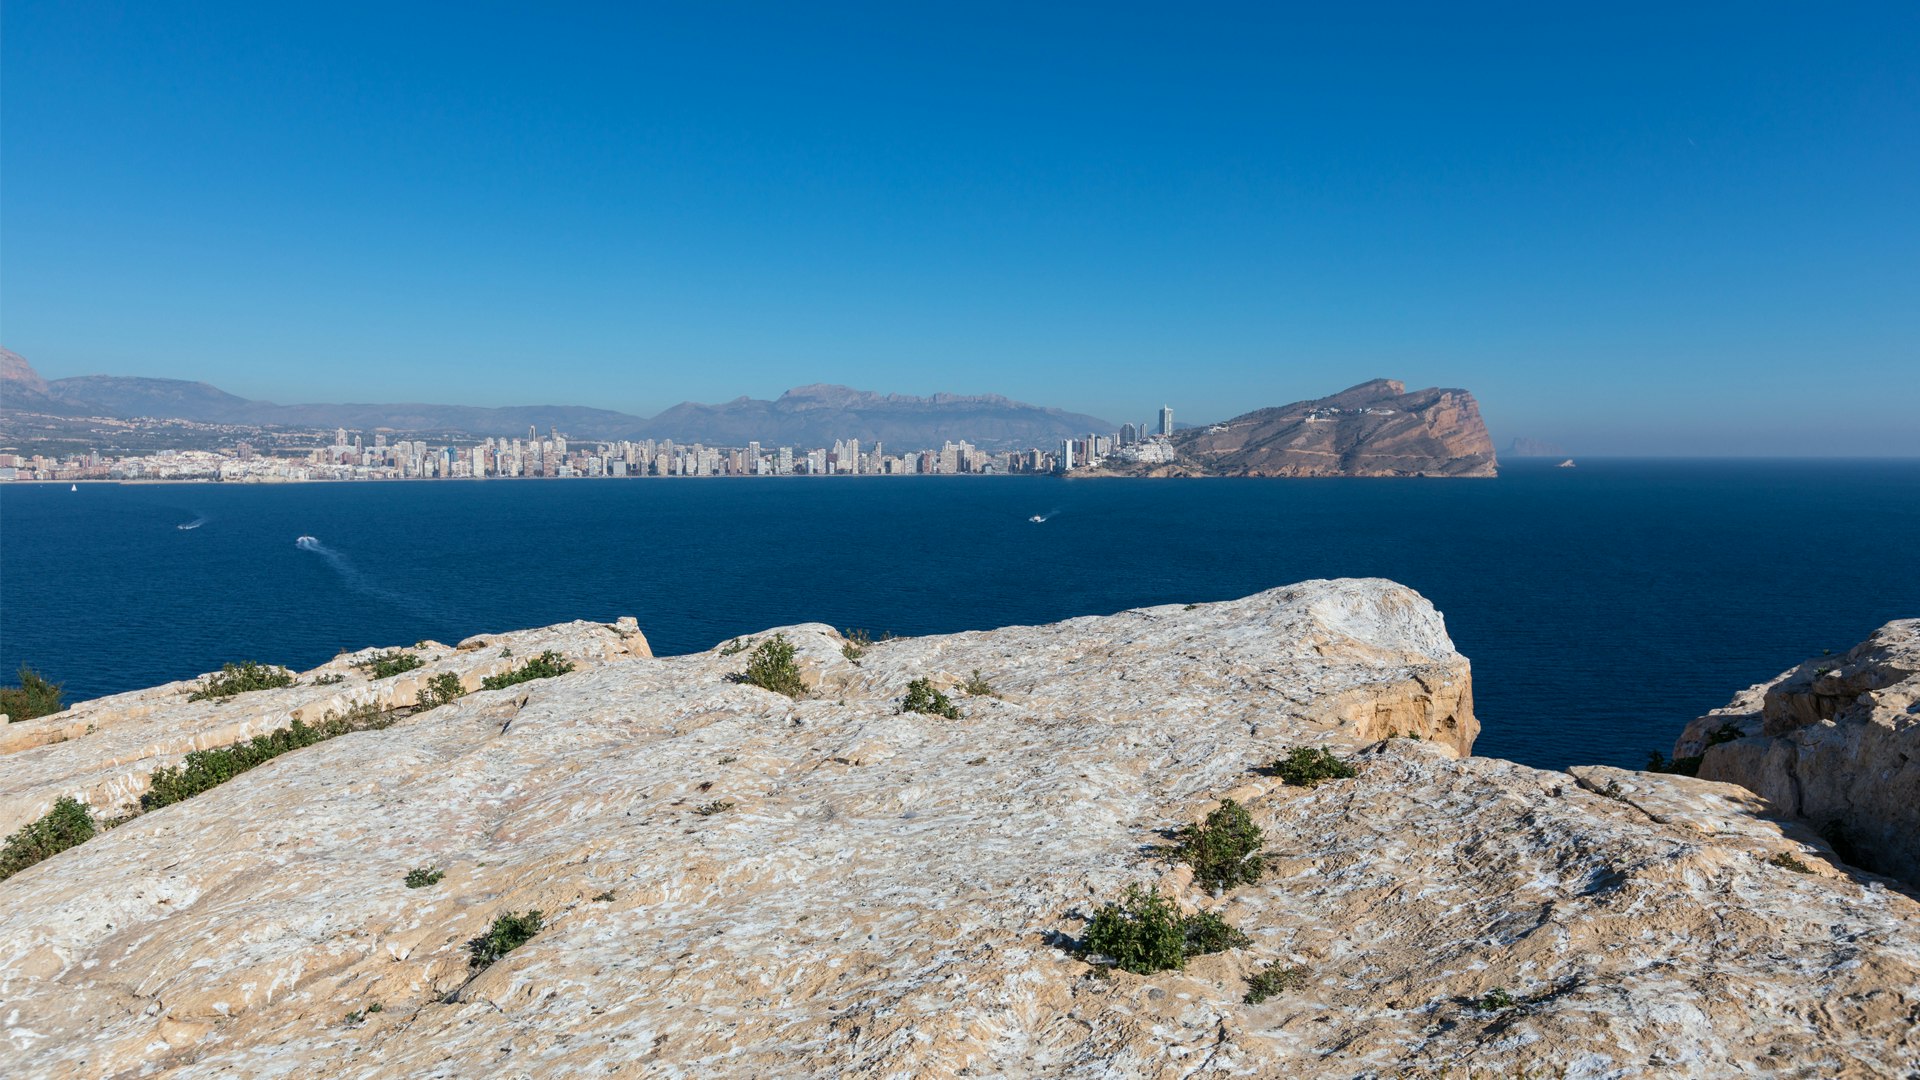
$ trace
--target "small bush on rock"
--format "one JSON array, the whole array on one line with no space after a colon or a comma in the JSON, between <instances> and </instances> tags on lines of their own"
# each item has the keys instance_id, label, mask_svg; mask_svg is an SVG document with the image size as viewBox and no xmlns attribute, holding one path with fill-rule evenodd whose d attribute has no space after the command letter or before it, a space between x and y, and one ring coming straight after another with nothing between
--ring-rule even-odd
<instances>
[{"instance_id":1,"label":"small bush on rock","mask_svg":"<svg viewBox=\"0 0 1920 1080\"><path fill-rule=\"evenodd\" d=\"M1120 903L1103 905L1094 915L1083 938L1085 951L1108 958L1119 969L1140 974L1183 968L1186 956L1186 940L1182 918L1173 901L1161 896L1157 890L1145 890L1136 885L1129 885Z\"/></svg>"},{"instance_id":2,"label":"small bush on rock","mask_svg":"<svg viewBox=\"0 0 1920 1080\"><path fill-rule=\"evenodd\" d=\"M62 709L62 685L50 682L23 664L18 670L19 686L0 687L0 713L6 714L10 721L23 721L57 713Z\"/></svg>"},{"instance_id":3,"label":"small bush on rock","mask_svg":"<svg viewBox=\"0 0 1920 1080\"><path fill-rule=\"evenodd\" d=\"M318 724L310 726L296 719L287 727L230 746L190 752L179 766L162 767L151 774L149 791L141 796L142 810L153 810L184 800L227 781L282 754L356 731L381 729L391 725L393 717L370 705L356 708L344 716L330 713Z\"/></svg>"},{"instance_id":4,"label":"small bush on rock","mask_svg":"<svg viewBox=\"0 0 1920 1080\"><path fill-rule=\"evenodd\" d=\"M355 665L368 671L373 680L383 679L422 667L424 663L416 654L409 652L390 651L377 654Z\"/></svg>"},{"instance_id":5,"label":"small bush on rock","mask_svg":"<svg viewBox=\"0 0 1920 1080\"><path fill-rule=\"evenodd\" d=\"M218 700L244 693L294 685L293 673L286 668L247 661L239 664L232 663L224 664L221 672L209 676L201 688L190 694L189 701Z\"/></svg>"},{"instance_id":6,"label":"small bush on rock","mask_svg":"<svg viewBox=\"0 0 1920 1080\"><path fill-rule=\"evenodd\" d=\"M999 695L988 680L984 677L979 669L973 669L971 675L961 688L968 696L981 696L998 698Z\"/></svg>"},{"instance_id":7,"label":"small bush on rock","mask_svg":"<svg viewBox=\"0 0 1920 1080\"><path fill-rule=\"evenodd\" d=\"M444 878L444 872L436 868L417 868L409 871L404 880L406 887L411 889L432 886Z\"/></svg>"},{"instance_id":8,"label":"small bush on rock","mask_svg":"<svg viewBox=\"0 0 1920 1080\"><path fill-rule=\"evenodd\" d=\"M495 918L486 934L469 940L467 946L470 956L470 968L483 970L535 936L542 928L542 913L537 909L521 913L506 913Z\"/></svg>"},{"instance_id":9,"label":"small bush on rock","mask_svg":"<svg viewBox=\"0 0 1920 1080\"><path fill-rule=\"evenodd\" d=\"M482 682L482 690L497 690L532 680L556 677L574 671L574 664L552 650L547 650L518 668L504 673L484 678Z\"/></svg>"},{"instance_id":10,"label":"small bush on rock","mask_svg":"<svg viewBox=\"0 0 1920 1080\"><path fill-rule=\"evenodd\" d=\"M1327 780L1351 778L1358 774L1354 768L1323 748L1295 747L1285 757L1277 760L1271 767L1271 772L1279 777L1286 785L1312 787Z\"/></svg>"},{"instance_id":11,"label":"small bush on rock","mask_svg":"<svg viewBox=\"0 0 1920 1080\"><path fill-rule=\"evenodd\" d=\"M843 633L845 640L842 649L843 656L850 661L857 662L862 658L873 643L870 633L864 629L849 629Z\"/></svg>"},{"instance_id":12,"label":"small bush on rock","mask_svg":"<svg viewBox=\"0 0 1920 1080\"><path fill-rule=\"evenodd\" d=\"M458 676L450 671L432 677L416 695L416 710L427 711L452 702L464 695L465 691Z\"/></svg>"},{"instance_id":13,"label":"small bush on rock","mask_svg":"<svg viewBox=\"0 0 1920 1080\"><path fill-rule=\"evenodd\" d=\"M1263 835L1244 807L1229 799L1209 814L1202 825L1188 826L1181 834L1174 856L1192 865L1196 881L1206 889L1213 890L1257 882L1263 870L1263 862L1258 853Z\"/></svg>"},{"instance_id":14,"label":"small bush on rock","mask_svg":"<svg viewBox=\"0 0 1920 1080\"><path fill-rule=\"evenodd\" d=\"M64 796L57 799L50 811L9 836L0 848L0 881L5 879L60 852L84 842L96 835L96 827L88 807L74 798Z\"/></svg>"},{"instance_id":15,"label":"small bush on rock","mask_svg":"<svg viewBox=\"0 0 1920 1080\"><path fill-rule=\"evenodd\" d=\"M1217 953L1251 944L1248 936L1225 922L1219 915L1209 912L1200 912L1184 918L1182 926L1185 952L1188 957Z\"/></svg>"},{"instance_id":16,"label":"small bush on rock","mask_svg":"<svg viewBox=\"0 0 1920 1080\"><path fill-rule=\"evenodd\" d=\"M911 712L939 716L949 719L957 720L963 718L960 710L944 693L936 688L927 679L916 679L909 683L908 690L899 711L903 713Z\"/></svg>"},{"instance_id":17,"label":"small bush on rock","mask_svg":"<svg viewBox=\"0 0 1920 1080\"><path fill-rule=\"evenodd\" d=\"M1794 872L1804 874L1811 874L1815 871L1807 864L1789 852L1782 851L1775 854L1766 860L1771 865Z\"/></svg>"},{"instance_id":18,"label":"small bush on rock","mask_svg":"<svg viewBox=\"0 0 1920 1080\"><path fill-rule=\"evenodd\" d=\"M757 686L796 699L804 696L807 690L795 661L796 649L782 634L775 634L754 648L744 673L733 677L735 681Z\"/></svg>"},{"instance_id":19,"label":"small bush on rock","mask_svg":"<svg viewBox=\"0 0 1920 1080\"><path fill-rule=\"evenodd\" d=\"M1249 978L1247 992L1243 1000L1247 1005L1258 1005L1274 995L1305 985L1306 973L1303 968L1284 965L1276 961L1267 964Z\"/></svg>"},{"instance_id":20,"label":"small bush on rock","mask_svg":"<svg viewBox=\"0 0 1920 1080\"><path fill-rule=\"evenodd\" d=\"M1187 958L1247 945L1249 939L1215 914L1205 912L1183 918L1174 902L1154 889L1143 889L1137 885L1129 885L1120 903L1101 906L1086 929L1083 948L1086 953L1105 957L1122 970L1142 974L1183 968Z\"/></svg>"}]
</instances>

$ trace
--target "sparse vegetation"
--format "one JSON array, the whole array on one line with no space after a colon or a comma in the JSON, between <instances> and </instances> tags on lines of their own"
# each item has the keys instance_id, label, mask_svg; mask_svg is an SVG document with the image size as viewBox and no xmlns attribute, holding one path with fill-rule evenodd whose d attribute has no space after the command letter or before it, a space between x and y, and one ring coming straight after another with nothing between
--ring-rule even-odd
<instances>
[{"instance_id":1,"label":"sparse vegetation","mask_svg":"<svg viewBox=\"0 0 1920 1080\"><path fill-rule=\"evenodd\" d=\"M1516 1008L1520 1003L1508 990L1496 986L1475 1002L1475 1007L1484 1012L1496 1012Z\"/></svg>"},{"instance_id":2,"label":"sparse vegetation","mask_svg":"<svg viewBox=\"0 0 1920 1080\"><path fill-rule=\"evenodd\" d=\"M1202 824L1189 826L1182 831L1174 854L1193 868L1196 881L1205 889L1214 890L1255 883L1263 871L1263 861L1258 853L1262 840L1262 833L1243 806L1230 799L1209 814Z\"/></svg>"},{"instance_id":3,"label":"sparse vegetation","mask_svg":"<svg viewBox=\"0 0 1920 1080\"><path fill-rule=\"evenodd\" d=\"M747 642L739 638L735 638L730 640L719 649L720 655L735 655L746 650L750 646Z\"/></svg>"},{"instance_id":4,"label":"sparse vegetation","mask_svg":"<svg viewBox=\"0 0 1920 1080\"><path fill-rule=\"evenodd\" d=\"M0 687L0 713L5 713L10 721L24 721L56 713L62 710L62 686L45 679L30 667L23 665L17 671L18 686Z\"/></svg>"},{"instance_id":5,"label":"sparse vegetation","mask_svg":"<svg viewBox=\"0 0 1920 1080\"><path fill-rule=\"evenodd\" d=\"M451 672L444 672L428 680L427 684L418 691L416 698L416 710L427 711L449 703L463 696L466 692L457 675Z\"/></svg>"},{"instance_id":6,"label":"sparse vegetation","mask_svg":"<svg viewBox=\"0 0 1920 1080\"><path fill-rule=\"evenodd\" d=\"M845 641L842 648L843 656L850 661L857 663L872 645L874 641L866 629L847 629L843 634Z\"/></svg>"},{"instance_id":7,"label":"sparse vegetation","mask_svg":"<svg viewBox=\"0 0 1920 1080\"><path fill-rule=\"evenodd\" d=\"M1768 864L1794 872L1804 874L1813 874L1815 870L1790 852L1781 851L1776 853L1766 860Z\"/></svg>"},{"instance_id":8,"label":"sparse vegetation","mask_svg":"<svg viewBox=\"0 0 1920 1080\"><path fill-rule=\"evenodd\" d=\"M715 800L695 808L694 813L703 816L711 816L731 809L735 806L735 802L724 800Z\"/></svg>"},{"instance_id":9,"label":"sparse vegetation","mask_svg":"<svg viewBox=\"0 0 1920 1080\"><path fill-rule=\"evenodd\" d=\"M1217 914L1203 911L1187 917L1182 922L1186 956L1206 955L1243 947L1251 943L1247 935L1227 923Z\"/></svg>"},{"instance_id":10,"label":"sparse vegetation","mask_svg":"<svg viewBox=\"0 0 1920 1080\"><path fill-rule=\"evenodd\" d=\"M1285 965L1275 960L1265 965L1248 979L1248 988L1243 1000L1246 1004L1257 1005L1277 994L1304 986L1307 972L1303 967Z\"/></svg>"},{"instance_id":11,"label":"sparse vegetation","mask_svg":"<svg viewBox=\"0 0 1920 1080\"><path fill-rule=\"evenodd\" d=\"M596 902L613 902L616 898L614 890L608 890L594 896L592 900Z\"/></svg>"},{"instance_id":12,"label":"sparse vegetation","mask_svg":"<svg viewBox=\"0 0 1920 1080\"><path fill-rule=\"evenodd\" d=\"M574 671L574 664L553 650L547 650L518 668L482 679L482 690L497 690L532 680L556 677Z\"/></svg>"},{"instance_id":13,"label":"sparse vegetation","mask_svg":"<svg viewBox=\"0 0 1920 1080\"><path fill-rule=\"evenodd\" d=\"M436 884L444 878L444 872L436 868L416 868L409 871L404 880L406 887L411 889L427 887Z\"/></svg>"},{"instance_id":14,"label":"sparse vegetation","mask_svg":"<svg viewBox=\"0 0 1920 1080\"><path fill-rule=\"evenodd\" d=\"M961 690L969 696L1000 697L991 684L982 674L980 670L976 668L962 685Z\"/></svg>"},{"instance_id":15,"label":"sparse vegetation","mask_svg":"<svg viewBox=\"0 0 1920 1080\"><path fill-rule=\"evenodd\" d=\"M1277 759L1269 769L1287 785L1313 787L1324 781L1356 777L1357 773L1353 767L1323 748L1294 747L1285 758Z\"/></svg>"},{"instance_id":16,"label":"sparse vegetation","mask_svg":"<svg viewBox=\"0 0 1920 1080\"><path fill-rule=\"evenodd\" d=\"M259 664L253 660L240 663L226 663L220 672L209 676L199 689L190 694L189 701L218 700L249 692L291 686L295 680L292 672L283 667Z\"/></svg>"},{"instance_id":17,"label":"sparse vegetation","mask_svg":"<svg viewBox=\"0 0 1920 1080\"><path fill-rule=\"evenodd\" d=\"M527 942L542 929L542 913L537 909L521 913L508 913L495 917L487 933L469 940L467 946L470 956L470 969L484 969Z\"/></svg>"},{"instance_id":18,"label":"sparse vegetation","mask_svg":"<svg viewBox=\"0 0 1920 1080\"><path fill-rule=\"evenodd\" d=\"M356 731L381 729L391 725L393 717L371 705L357 707L344 715L329 713L320 723L310 726L297 719L289 726L230 746L187 753L182 765L162 767L152 774L149 791L141 796L142 810L152 810L170 805L215 787L280 755Z\"/></svg>"},{"instance_id":19,"label":"sparse vegetation","mask_svg":"<svg viewBox=\"0 0 1920 1080\"><path fill-rule=\"evenodd\" d=\"M913 679L909 684L907 693L899 709L901 713L911 712L939 716L954 720L962 719L961 711L942 691L934 687L928 679Z\"/></svg>"},{"instance_id":20,"label":"sparse vegetation","mask_svg":"<svg viewBox=\"0 0 1920 1080\"><path fill-rule=\"evenodd\" d=\"M728 754L717 759L717 764L724 765L737 762L739 759L738 755Z\"/></svg>"},{"instance_id":21,"label":"sparse vegetation","mask_svg":"<svg viewBox=\"0 0 1920 1080\"><path fill-rule=\"evenodd\" d=\"M85 804L71 797L61 796L47 813L9 836L0 848L0 881L5 879L60 852L84 842L94 836L97 830L90 810Z\"/></svg>"},{"instance_id":22,"label":"sparse vegetation","mask_svg":"<svg viewBox=\"0 0 1920 1080\"><path fill-rule=\"evenodd\" d=\"M377 654L365 660L359 662L355 665L367 671L373 680L383 679L422 667L424 663L417 654L409 652L390 651Z\"/></svg>"},{"instance_id":23,"label":"sparse vegetation","mask_svg":"<svg viewBox=\"0 0 1920 1080\"><path fill-rule=\"evenodd\" d=\"M316 677L312 684L316 686L323 686L336 685L345 681L345 674L335 672Z\"/></svg>"},{"instance_id":24,"label":"sparse vegetation","mask_svg":"<svg viewBox=\"0 0 1920 1080\"><path fill-rule=\"evenodd\" d=\"M1210 912L1183 918L1174 902L1154 889L1146 889L1130 884L1120 902L1101 906L1086 928L1083 952L1107 958L1118 969L1140 974L1183 968L1187 958L1247 945L1247 937Z\"/></svg>"},{"instance_id":25,"label":"sparse vegetation","mask_svg":"<svg viewBox=\"0 0 1920 1080\"><path fill-rule=\"evenodd\" d=\"M796 654L795 646L781 634L775 634L755 647L742 674L733 677L735 681L757 686L796 699L805 696L806 688L794 659Z\"/></svg>"},{"instance_id":26,"label":"sparse vegetation","mask_svg":"<svg viewBox=\"0 0 1920 1080\"><path fill-rule=\"evenodd\" d=\"M1708 735L1702 754L1676 757L1669 761L1658 751L1650 752L1646 771L1691 776L1697 776L1705 755L1705 749L1744 738L1742 730L1730 720Z\"/></svg>"}]
</instances>

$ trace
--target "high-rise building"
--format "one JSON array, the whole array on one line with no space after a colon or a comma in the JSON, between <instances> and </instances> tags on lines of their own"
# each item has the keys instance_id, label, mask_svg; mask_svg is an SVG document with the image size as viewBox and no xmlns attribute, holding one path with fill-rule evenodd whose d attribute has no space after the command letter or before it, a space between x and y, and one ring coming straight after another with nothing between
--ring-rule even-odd
<instances>
[{"instance_id":1,"label":"high-rise building","mask_svg":"<svg viewBox=\"0 0 1920 1080\"><path fill-rule=\"evenodd\" d=\"M1163 437L1170 437L1173 433L1173 410L1168 406L1163 406L1159 413L1158 433Z\"/></svg>"},{"instance_id":2,"label":"high-rise building","mask_svg":"<svg viewBox=\"0 0 1920 1080\"><path fill-rule=\"evenodd\" d=\"M1071 471L1074 467L1074 440L1064 440L1061 462L1061 472Z\"/></svg>"},{"instance_id":3,"label":"high-rise building","mask_svg":"<svg viewBox=\"0 0 1920 1080\"><path fill-rule=\"evenodd\" d=\"M1122 447L1133 445L1137 440L1137 431L1131 423L1127 423L1122 425L1119 435L1119 443Z\"/></svg>"}]
</instances>

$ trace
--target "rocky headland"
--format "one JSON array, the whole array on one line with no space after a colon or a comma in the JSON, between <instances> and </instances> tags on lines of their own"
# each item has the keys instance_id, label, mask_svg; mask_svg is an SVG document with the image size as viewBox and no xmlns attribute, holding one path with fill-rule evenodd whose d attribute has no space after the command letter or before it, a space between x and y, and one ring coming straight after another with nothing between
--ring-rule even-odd
<instances>
[{"instance_id":1,"label":"rocky headland","mask_svg":"<svg viewBox=\"0 0 1920 1080\"><path fill-rule=\"evenodd\" d=\"M1492 477L1498 473L1494 448L1472 393L1458 388L1431 388L1409 392L1401 382L1379 378L1324 398L1254 411L1216 425L1176 432L1169 441L1172 456L1157 454L1133 463L1120 454L1106 460L1100 468L1079 471L1073 475L1300 477Z\"/></svg>"},{"instance_id":2,"label":"rocky headland","mask_svg":"<svg viewBox=\"0 0 1920 1080\"><path fill-rule=\"evenodd\" d=\"M1701 778L1738 784L1762 796L1784 813L1808 820L1840 852L1855 864L1920 886L1920 619L1893 621L1844 654L1819 656L1736 696L1728 706L1694 720L1675 743L1674 759L1694 767Z\"/></svg>"},{"instance_id":3,"label":"rocky headland","mask_svg":"<svg viewBox=\"0 0 1920 1080\"><path fill-rule=\"evenodd\" d=\"M0 747L0 831L35 821L64 795L121 824L0 881L0 1004L7 1075L32 1077L919 1076L1406 1077L1908 1076L1920 1063L1920 906L1892 882L1845 863L1808 827L1736 784L1599 767L1552 772L1476 757L1470 669L1426 600L1391 581L1312 581L1225 603L1157 607L1048 625L863 644L820 624L784 627L689 656L653 658L637 625L580 623L406 648L418 666L381 679L375 650L343 656L285 686L194 702L203 679L100 700L5 728ZM1084 952L1091 920L1133 884L1157 890L1186 918L1210 913L1233 931L1175 969L1133 975ZM131 813L183 756L333 715L379 716L379 725L286 753L172 805ZM1178 837L1229 800L1260 830L1258 874L1205 889ZM1328 750L1353 772L1309 786L1275 762L1303 750ZM791 697L737 679L783 643L793 646ZM506 917L535 911L539 931L504 955L480 954ZM564 674L501 685L549 654Z\"/></svg>"}]
</instances>

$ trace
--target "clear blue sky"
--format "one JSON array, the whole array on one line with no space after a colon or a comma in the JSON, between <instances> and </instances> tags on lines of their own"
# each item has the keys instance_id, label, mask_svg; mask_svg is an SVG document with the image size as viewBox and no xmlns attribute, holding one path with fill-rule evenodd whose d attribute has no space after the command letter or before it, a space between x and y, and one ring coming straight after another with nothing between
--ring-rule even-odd
<instances>
[{"instance_id":1,"label":"clear blue sky","mask_svg":"<svg viewBox=\"0 0 1920 1080\"><path fill-rule=\"evenodd\" d=\"M1920 5L1780 3L1617 5L839 5L89 3L7 0L4 11L0 338L50 377L94 373L179 376L278 401L570 402L651 413L682 399L718 400L822 380L893 392L995 392L1126 421L1170 402L1182 419L1213 419L1383 376L1474 389L1499 440L1531 434L1589 453L1920 454Z\"/></svg>"}]
</instances>

